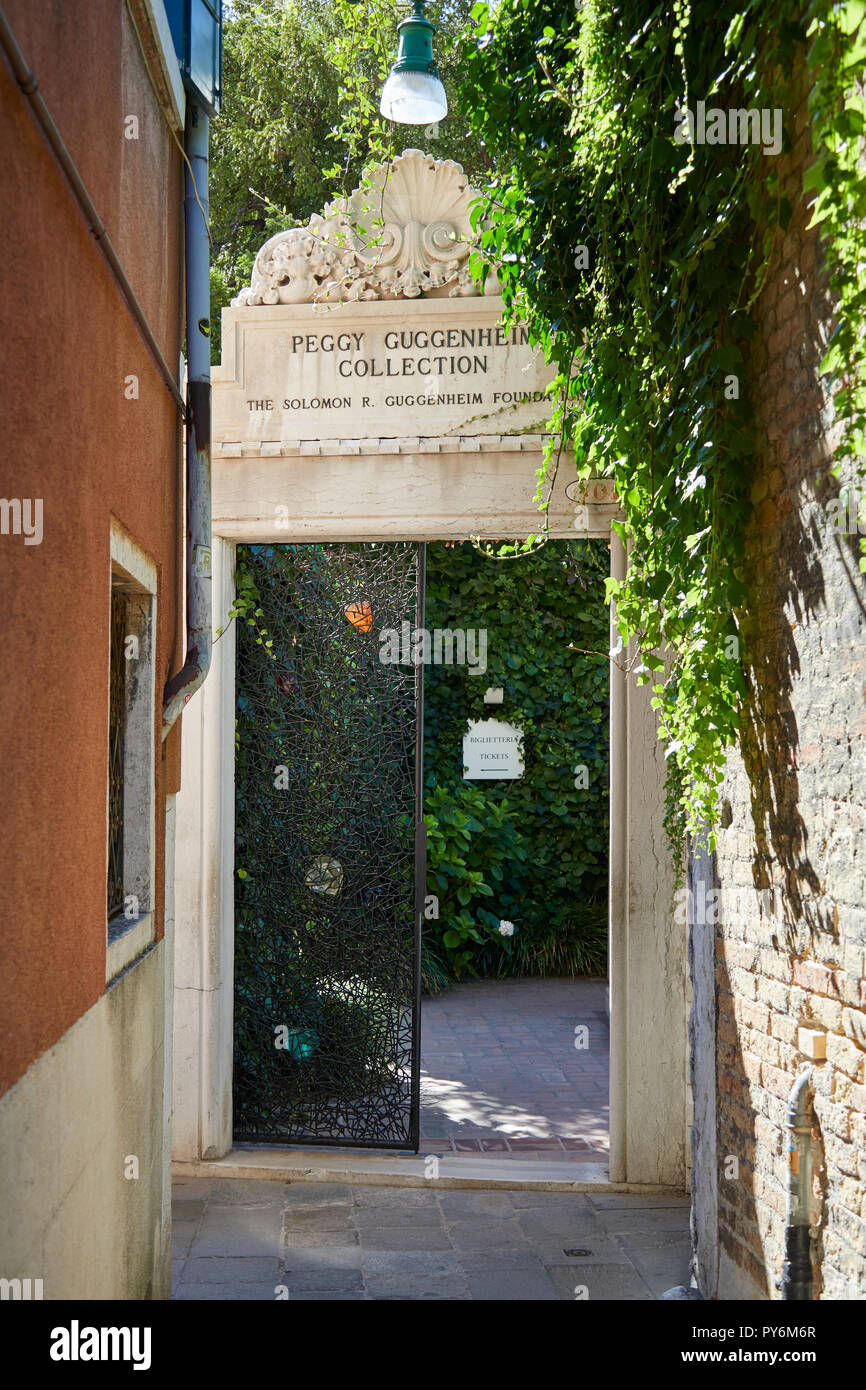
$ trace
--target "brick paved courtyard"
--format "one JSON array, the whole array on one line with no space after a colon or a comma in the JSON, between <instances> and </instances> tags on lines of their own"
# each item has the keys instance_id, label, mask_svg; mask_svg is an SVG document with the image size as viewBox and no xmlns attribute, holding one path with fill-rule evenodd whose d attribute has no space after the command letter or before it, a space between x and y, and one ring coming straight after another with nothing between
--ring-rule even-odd
<instances>
[{"instance_id":1,"label":"brick paved courtyard","mask_svg":"<svg viewBox=\"0 0 866 1390\"><path fill-rule=\"evenodd\" d=\"M675 1285L689 1283L689 1206L686 1197L647 1197L629 1194L439 1189L433 1181L422 1188L394 1188L367 1185L193 1178L174 1182L174 1298L181 1300L355 1300L386 1299L651 1301Z\"/></svg>"},{"instance_id":2,"label":"brick paved courtyard","mask_svg":"<svg viewBox=\"0 0 866 1390\"><path fill-rule=\"evenodd\" d=\"M422 1002L421 1153L483 1152L489 1156L598 1161L608 1155L608 1093L609 1037L605 981L593 979L516 979L466 982ZM587 1028L587 1048L575 1048L575 1027Z\"/></svg>"}]
</instances>

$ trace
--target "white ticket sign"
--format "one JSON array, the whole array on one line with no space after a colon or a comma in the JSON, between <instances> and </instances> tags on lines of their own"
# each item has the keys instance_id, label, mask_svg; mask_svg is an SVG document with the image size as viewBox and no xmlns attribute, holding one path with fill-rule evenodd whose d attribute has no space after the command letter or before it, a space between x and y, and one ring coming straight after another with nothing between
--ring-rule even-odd
<instances>
[{"instance_id":1,"label":"white ticket sign","mask_svg":"<svg viewBox=\"0 0 866 1390\"><path fill-rule=\"evenodd\" d=\"M490 719L482 721L470 721L468 730L463 739L464 780L517 779L523 775L524 769L522 729L502 721Z\"/></svg>"}]
</instances>

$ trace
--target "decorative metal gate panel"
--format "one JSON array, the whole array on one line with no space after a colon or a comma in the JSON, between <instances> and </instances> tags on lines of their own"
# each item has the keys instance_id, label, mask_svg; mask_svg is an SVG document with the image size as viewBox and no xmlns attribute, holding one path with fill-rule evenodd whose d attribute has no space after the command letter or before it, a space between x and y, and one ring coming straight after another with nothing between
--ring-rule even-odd
<instances>
[{"instance_id":1,"label":"decorative metal gate panel","mask_svg":"<svg viewBox=\"0 0 866 1390\"><path fill-rule=\"evenodd\" d=\"M251 620L238 620L234 1077L234 1129L238 1141L418 1148L420 1033L420 936L425 874L421 797L423 667L382 662L380 632L423 626L424 546L391 542L238 547L238 595L251 602Z\"/></svg>"}]
</instances>

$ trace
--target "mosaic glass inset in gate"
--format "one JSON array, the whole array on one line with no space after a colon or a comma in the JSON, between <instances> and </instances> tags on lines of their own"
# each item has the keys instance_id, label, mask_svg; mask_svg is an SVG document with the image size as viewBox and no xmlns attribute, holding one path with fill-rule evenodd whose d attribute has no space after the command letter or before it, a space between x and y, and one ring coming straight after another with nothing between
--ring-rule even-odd
<instances>
[{"instance_id":1,"label":"mosaic glass inset in gate","mask_svg":"<svg viewBox=\"0 0 866 1390\"><path fill-rule=\"evenodd\" d=\"M424 887L423 832L419 834L422 667L382 663L380 632L423 623L423 549L411 543L238 547L238 596L251 606L253 623L238 619L235 934L234 1129L237 1140L417 1148L419 1091L420 923Z\"/></svg>"}]
</instances>

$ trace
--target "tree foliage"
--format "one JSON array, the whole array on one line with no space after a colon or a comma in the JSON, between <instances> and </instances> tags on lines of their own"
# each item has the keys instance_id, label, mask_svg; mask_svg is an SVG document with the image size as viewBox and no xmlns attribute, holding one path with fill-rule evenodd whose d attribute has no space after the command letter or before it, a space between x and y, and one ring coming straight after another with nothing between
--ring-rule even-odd
<instances>
[{"instance_id":1,"label":"tree foliage","mask_svg":"<svg viewBox=\"0 0 866 1390\"><path fill-rule=\"evenodd\" d=\"M394 5L375 0L360 6L347 0L235 0L224 21L224 105L212 128L210 201L212 240L212 308L215 361L219 355L219 312L248 281L256 254L268 237L285 228L303 224L336 196L353 191L368 165L414 146L463 163L471 177L483 178L492 167L483 142L471 132L461 110L454 74L460 35L470 14L470 0L431 6L431 16L437 25L436 52L450 102L449 118L438 127L393 127L378 114L378 100L397 47L396 24L403 14Z\"/></svg>"}]
</instances>

